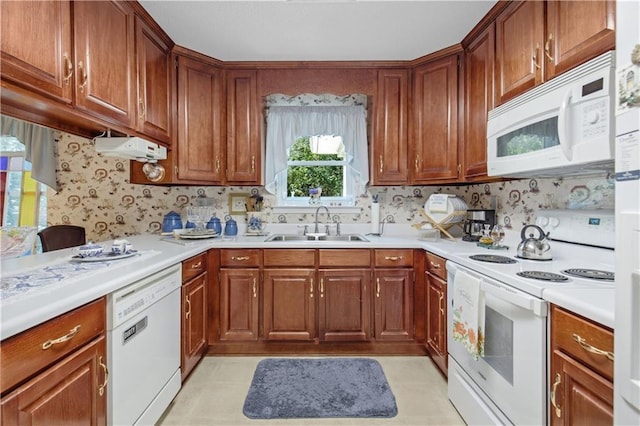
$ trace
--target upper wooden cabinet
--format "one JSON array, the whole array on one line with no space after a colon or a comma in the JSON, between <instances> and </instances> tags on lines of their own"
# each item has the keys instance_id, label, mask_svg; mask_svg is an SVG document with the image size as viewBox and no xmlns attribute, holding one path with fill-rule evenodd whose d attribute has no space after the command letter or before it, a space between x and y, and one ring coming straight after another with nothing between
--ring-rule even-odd
<instances>
[{"instance_id":1,"label":"upper wooden cabinet","mask_svg":"<svg viewBox=\"0 0 640 426\"><path fill-rule=\"evenodd\" d=\"M137 77L137 127L141 133L152 136L160 142L170 143L171 118L171 92L172 88L170 63L171 55L171 41L162 37L140 18L136 16L136 41Z\"/></svg>"},{"instance_id":2,"label":"upper wooden cabinet","mask_svg":"<svg viewBox=\"0 0 640 426\"><path fill-rule=\"evenodd\" d=\"M511 3L496 19L496 101L500 104L551 78L600 54L615 47L615 1L519 1Z\"/></svg>"},{"instance_id":3,"label":"upper wooden cabinet","mask_svg":"<svg viewBox=\"0 0 640 426\"><path fill-rule=\"evenodd\" d=\"M0 1L2 35L0 39L2 65L1 70L2 78L63 103L71 104L74 84L74 60L71 40L71 5L69 1L44 2L38 1Z\"/></svg>"},{"instance_id":4,"label":"upper wooden cabinet","mask_svg":"<svg viewBox=\"0 0 640 426\"><path fill-rule=\"evenodd\" d=\"M261 137L257 88L257 70L227 70L226 75L227 99L227 163L226 176L229 183L244 185L262 185L262 160Z\"/></svg>"},{"instance_id":5,"label":"upper wooden cabinet","mask_svg":"<svg viewBox=\"0 0 640 426\"><path fill-rule=\"evenodd\" d=\"M73 2L74 69L76 74L74 90L76 108L110 121L132 128L136 114L134 108L135 90L135 77L134 12L126 2L114 1L106 1L84 2Z\"/></svg>"},{"instance_id":6,"label":"upper wooden cabinet","mask_svg":"<svg viewBox=\"0 0 640 426\"><path fill-rule=\"evenodd\" d=\"M411 184L424 184L456 181L458 176L458 72L459 54L452 54L419 66L413 70L413 92L412 103L413 111L412 132L413 138L410 147L410 156Z\"/></svg>"},{"instance_id":7,"label":"upper wooden cabinet","mask_svg":"<svg viewBox=\"0 0 640 426\"><path fill-rule=\"evenodd\" d=\"M409 69L386 69L378 71L377 90L375 105L374 129L373 140L371 144L371 182L375 185L391 185L408 183L409 175L407 162L408 140L408 106L409 84Z\"/></svg>"}]
</instances>

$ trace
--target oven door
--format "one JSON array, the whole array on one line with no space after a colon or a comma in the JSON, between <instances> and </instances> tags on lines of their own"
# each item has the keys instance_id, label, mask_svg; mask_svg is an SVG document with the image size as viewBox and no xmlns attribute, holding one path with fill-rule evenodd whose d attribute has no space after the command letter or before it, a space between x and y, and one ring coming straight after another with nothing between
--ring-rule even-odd
<instances>
[{"instance_id":1,"label":"oven door","mask_svg":"<svg viewBox=\"0 0 640 426\"><path fill-rule=\"evenodd\" d=\"M509 420L515 424L545 424L547 418L546 411L547 307L546 302L492 279L469 270L454 263L447 261L448 281L448 345L450 355L475 384L466 388L479 387ZM481 280L480 290L484 299L485 324L484 329L484 355L476 360L461 343L453 340L452 332L453 328L454 284L455 273L461 270ZM475 424L479 419L465 418L466 423ZM470 397L481 401L480 395L468 395L461 398ZM482 407L486 412L488 407Z\"/></svg>"}]
</instances>

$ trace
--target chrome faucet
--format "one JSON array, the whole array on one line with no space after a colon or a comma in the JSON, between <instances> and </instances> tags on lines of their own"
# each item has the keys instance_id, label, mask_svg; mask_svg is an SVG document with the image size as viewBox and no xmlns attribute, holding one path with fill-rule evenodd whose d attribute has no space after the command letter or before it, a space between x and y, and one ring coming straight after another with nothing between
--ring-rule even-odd
<instances>
[{"instance_id":1,"label":"chrome faucet","mask_svg":"<svg viewBox=\"0 0 640 426\"><path fill-rule=\"evenodd\" d=\"M316 210L315 217L315 223L314 232L317 233L319 232L318 224L318 218L319 210L323 208L326 210L327 216L327 222L329 222L331 216L330 215L329 209L324 205L320 205ZM326 226L326 232L328 235L328 223Z\"/></svg>"}]
</instances>

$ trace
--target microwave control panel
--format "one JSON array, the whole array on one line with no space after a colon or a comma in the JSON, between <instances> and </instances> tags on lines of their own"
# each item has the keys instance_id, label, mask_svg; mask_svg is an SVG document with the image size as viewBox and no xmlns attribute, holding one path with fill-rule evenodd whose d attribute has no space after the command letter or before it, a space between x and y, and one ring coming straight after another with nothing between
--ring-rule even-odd
<instances>
[{"instance_id":1,"label":"microwave control panel","mask_svg":"<svg viewBox=\"0 0 640 426\"><path fill-rule=\"evenodd\" d=\"M581 116L582 120L581 125L582 140L596 138L606 136L609 132L610 119L609 100L607 97L603 97L591 101L585 102L582 106L582 112Z\"/></svg>"}]
</instances>

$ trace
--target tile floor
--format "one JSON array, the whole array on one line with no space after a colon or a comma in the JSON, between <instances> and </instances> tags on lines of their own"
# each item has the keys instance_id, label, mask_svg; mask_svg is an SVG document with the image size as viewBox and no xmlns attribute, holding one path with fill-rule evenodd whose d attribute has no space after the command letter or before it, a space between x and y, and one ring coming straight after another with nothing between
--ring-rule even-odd
<instances>
[{"instance_id":1,"label":"tile floor","mask_svg":"<svg viewBox=\"0 0 640 426\"><path fill-rule=\"evenodd\" d=\"M250 425L256 426L271 425L307 426L311 425L328 426L351 425L401 425L405 426L442 425L465 425L462 420L447 398L446 382L427 357L409 356L372 357L380 362L396 399L398 407L398 416L388 419L355 419L351 418L267 420L253 420L243 416L242 407L257 364L263 357L210 357L205 357L183 386L180 392L158 425L178 425L182 426L201 425L220 425L227 426Z\"/></svg>"}]
</instances>

